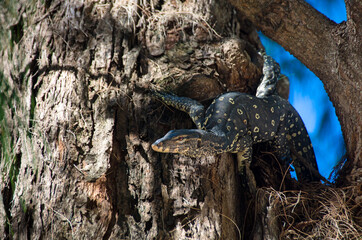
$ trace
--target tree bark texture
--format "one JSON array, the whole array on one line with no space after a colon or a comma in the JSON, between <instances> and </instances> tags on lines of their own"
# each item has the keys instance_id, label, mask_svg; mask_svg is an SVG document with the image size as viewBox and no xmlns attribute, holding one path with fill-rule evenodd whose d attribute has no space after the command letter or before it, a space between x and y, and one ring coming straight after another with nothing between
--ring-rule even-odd
<instances>
[{"instance_id":1,"label":"tree bark texture","mask_svg":"<svg viewBox=\"0 0 362 240\"><path fill-rule=\"evenodd\" d=\"M362 8L362 2L357 0L346 0L347 21L337 24L329 19L302 0L252 0L230 0L231 3L259 29L267 36L276 41L297 58L320 78L335 108L339 120L341 124L347 151L348 161L344 168L343 179L339 180L347 185L352 184L358 184L362 178L362 110L361 106L362 98L361 90L362 68L362 20L361 16Z\"/></svg>"},{"instance_id":2,"label":"tree bark texture","mask_svg":"<svg viewBox=\"0 0 362 240\"><path fill-rule=\"evenodd\" d=\"M262 48L253 26L224 1L100 1L39 1L34 4L25 2L15 3L14 14L2 13L10 22L7 27L11 34L11 46L1 50L1 61L3 75L18 100L7 104L6 120L13 150L10 160L2 162L1 194L3 199L0 206L1 220L6 223L0 230L3 238L12 239L192 239L240 239L243 234L245 239L254 231L262 239L264 224L253 224L254 214L250 202L254 194L244 190L235 168L235 156L230 154L194 159L153 152L149 145L172 128L193 128L191 120L184 114L164 106L150 95L149 89L167 90L199 100L206 104L219 93L233 90L254 93L261 75L262 60L256 52ZM250 219L245 216L249 211Z\"/></svg>"},{"instance_id":3,"label":"tree bark texture","mask_svg":"<svg viewBox=\"0 0 362 240\"><path fill-rule=\"evenodd\" d=\"M237 174L235 156L230 154L193 159L170 154L154 153L150 147L152 142L172 129L195 128L186 114L167 107L151 96L150 89L166 91L197 99L207 106L218 93L236 90L254 94L262 73L262 60L256 51L263 48L252 24L225 1L167 1L39 1L14 3L8 12L0 12L1 21L9 23L0 31L7 34L9 47L2 47L0 58L2 95L13 96L3 104L6 125L1 125L2 170L0 208L0 237L7 239L245 239L278 239L280 225L275 220L276 213L270 206L269 193L259 187L268 186L282 190L295 188L294 183L270 154L259 151L269 146L255 146L256 154L249 175L256 180L248 182ZM347 123L354 113L343 117ZM344 95L336 95L343 105ZM344 87L349 88L350 81Z\"/></svg>"}]
</instances>

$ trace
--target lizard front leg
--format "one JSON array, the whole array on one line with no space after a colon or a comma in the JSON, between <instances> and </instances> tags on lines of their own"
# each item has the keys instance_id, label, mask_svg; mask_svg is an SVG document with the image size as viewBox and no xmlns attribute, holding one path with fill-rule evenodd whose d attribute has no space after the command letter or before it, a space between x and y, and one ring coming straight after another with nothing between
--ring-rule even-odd
<instances>
[{"instance_id":1,"label":"lizard front leg","mask_svg":"<svg viewBox=\"0 0 362 240\"><path fill-rule=\"evenodd\" d=\"M204 106L195 100L185 97L180 97L176 95L162 92L153 91L152 93L166 104L186 113L190 116L193 121L198 129L202 129L204 121L204 115L205 113Z\"/></svg>"},{"instance_id":2,"label":"lizard front leg","mask_svg":"<svg viewBox=\"0 0 362 240\"><path fill-rule=\"evenodd\" d=\"M255 193L256 191L256 183L254 175L250 168L250 166L252 158L252 140L250 136L246 136L245 138L238 140L240 141L242 146L244 146L243 150L237 153L238 169L238 170L242 177L244 177L246 181L246 183L249 188L251 193Z\"/></svg>"},{"instance_id":3,"label":"lizard front leg","mask_svg":"<svg viewBox=\"0 0 362 240\"><path fill-rule=\"evenodd\" d=\"M237 146L236 151L237 149L237 159L238 167L238 171L242 176L244 173L245 167L249 167L252 159L252 140L250 136L248 135L246 136L245 136L241 139L239 139L236 145Z\"/></svg>"}]
</instances>

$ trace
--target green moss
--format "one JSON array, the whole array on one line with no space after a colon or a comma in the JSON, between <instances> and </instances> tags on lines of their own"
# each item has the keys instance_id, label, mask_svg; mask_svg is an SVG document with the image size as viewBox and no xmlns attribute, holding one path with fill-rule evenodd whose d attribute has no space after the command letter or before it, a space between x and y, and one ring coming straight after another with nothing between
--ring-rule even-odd
<instances>
[{"instance_id":1,"label":"green moss","mask_svg":"<svg viewBox=\"0 0 362 240\"><path fill-rule=\"evenodd\" d=\"M16 157L14 152L13 139L11 129L7 119L6 111L9 110L13 113L15 111L14 107L18 101L17 97L13 90L9 87L8 80L4 76L2 72L0 72L0 133L1 131L0 138L1 160L1 170L3 174L2 176L3 178L7 176L10 179L11 187L15 187L15 184L18 172L18 168L16 166Z\"/></svg>"},{"instance_id":2,"label":"green moss","mask_svg":"<svg viewBox=\"0 0 362 240\"><path fill-rule=\"evenodd\" d=\"M12 36L11 25L15 20L18 14L17 11L18 5L17 1L5 0L1 1L0 2L0 13L7 21L7 22L0 24L0 50L6 48L10 46L11 50L14 45L14 44L11 40ZM9 26L10 24L10 28L9 30Z\"/></svg>"},{"instance_id":3,"label":"green moss","mask_svg":"<svg viewBox=\"0 0 362 240\"><path fill-rule=\"evenodd\" d=\"M20 204L23 212L25 215L27 212L27 207L24 199L21 198L20 200Z\"/></svg>"}]
</instances>

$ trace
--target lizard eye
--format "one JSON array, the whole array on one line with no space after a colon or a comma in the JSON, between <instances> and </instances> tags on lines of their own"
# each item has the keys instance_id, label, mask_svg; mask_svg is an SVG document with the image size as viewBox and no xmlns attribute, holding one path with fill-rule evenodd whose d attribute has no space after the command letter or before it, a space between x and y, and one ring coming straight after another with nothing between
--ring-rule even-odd
<instances>
[{"instance_id":1,"label":"lizard eye","mask_svg":"<svg viewBox=\"0 0 362 240\"><path fill-rule=\"evenodd\" d=\"M185 137L181 137L183 136L179 137L175 140L180 141L184 141L185 139Z\"/></svg>"}]
</instances>

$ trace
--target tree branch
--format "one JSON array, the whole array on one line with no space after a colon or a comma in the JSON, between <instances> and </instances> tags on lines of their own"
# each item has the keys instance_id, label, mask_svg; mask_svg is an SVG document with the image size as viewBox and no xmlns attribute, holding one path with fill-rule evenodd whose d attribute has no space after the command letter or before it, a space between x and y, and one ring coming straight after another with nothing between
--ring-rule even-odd
<instances>
[{"instance_id":1,"label":"tree branch","mask_svg":"<svg viewBox=\"0 0 362 240\"><path fill-rule=\"evenodd\" d=\"M325 79L330 73L330 65L329 60L332 54L331 48L334 48L334 42L330 34L337 24L329 19L325 16L303 1L297 0L229 0L233 5L246 16L266 35L283 46L288 51L296 57L319 77Z\"/></svg>"},{"instance_id":2,"label":"tree branch","mask_svg":"<svg viewBox=\"0 0 362 240\"><path fill-rule=\"evenodd\" d=\"M362 8L362 1L358 0L345 0L346 9L347 13L347 17L348 21L352 21L355 25L355 28L357 32L357 35L360 36L362 35L361 29L362 25L362 20L361 16Z\"/></svg>"}]
</instances>

